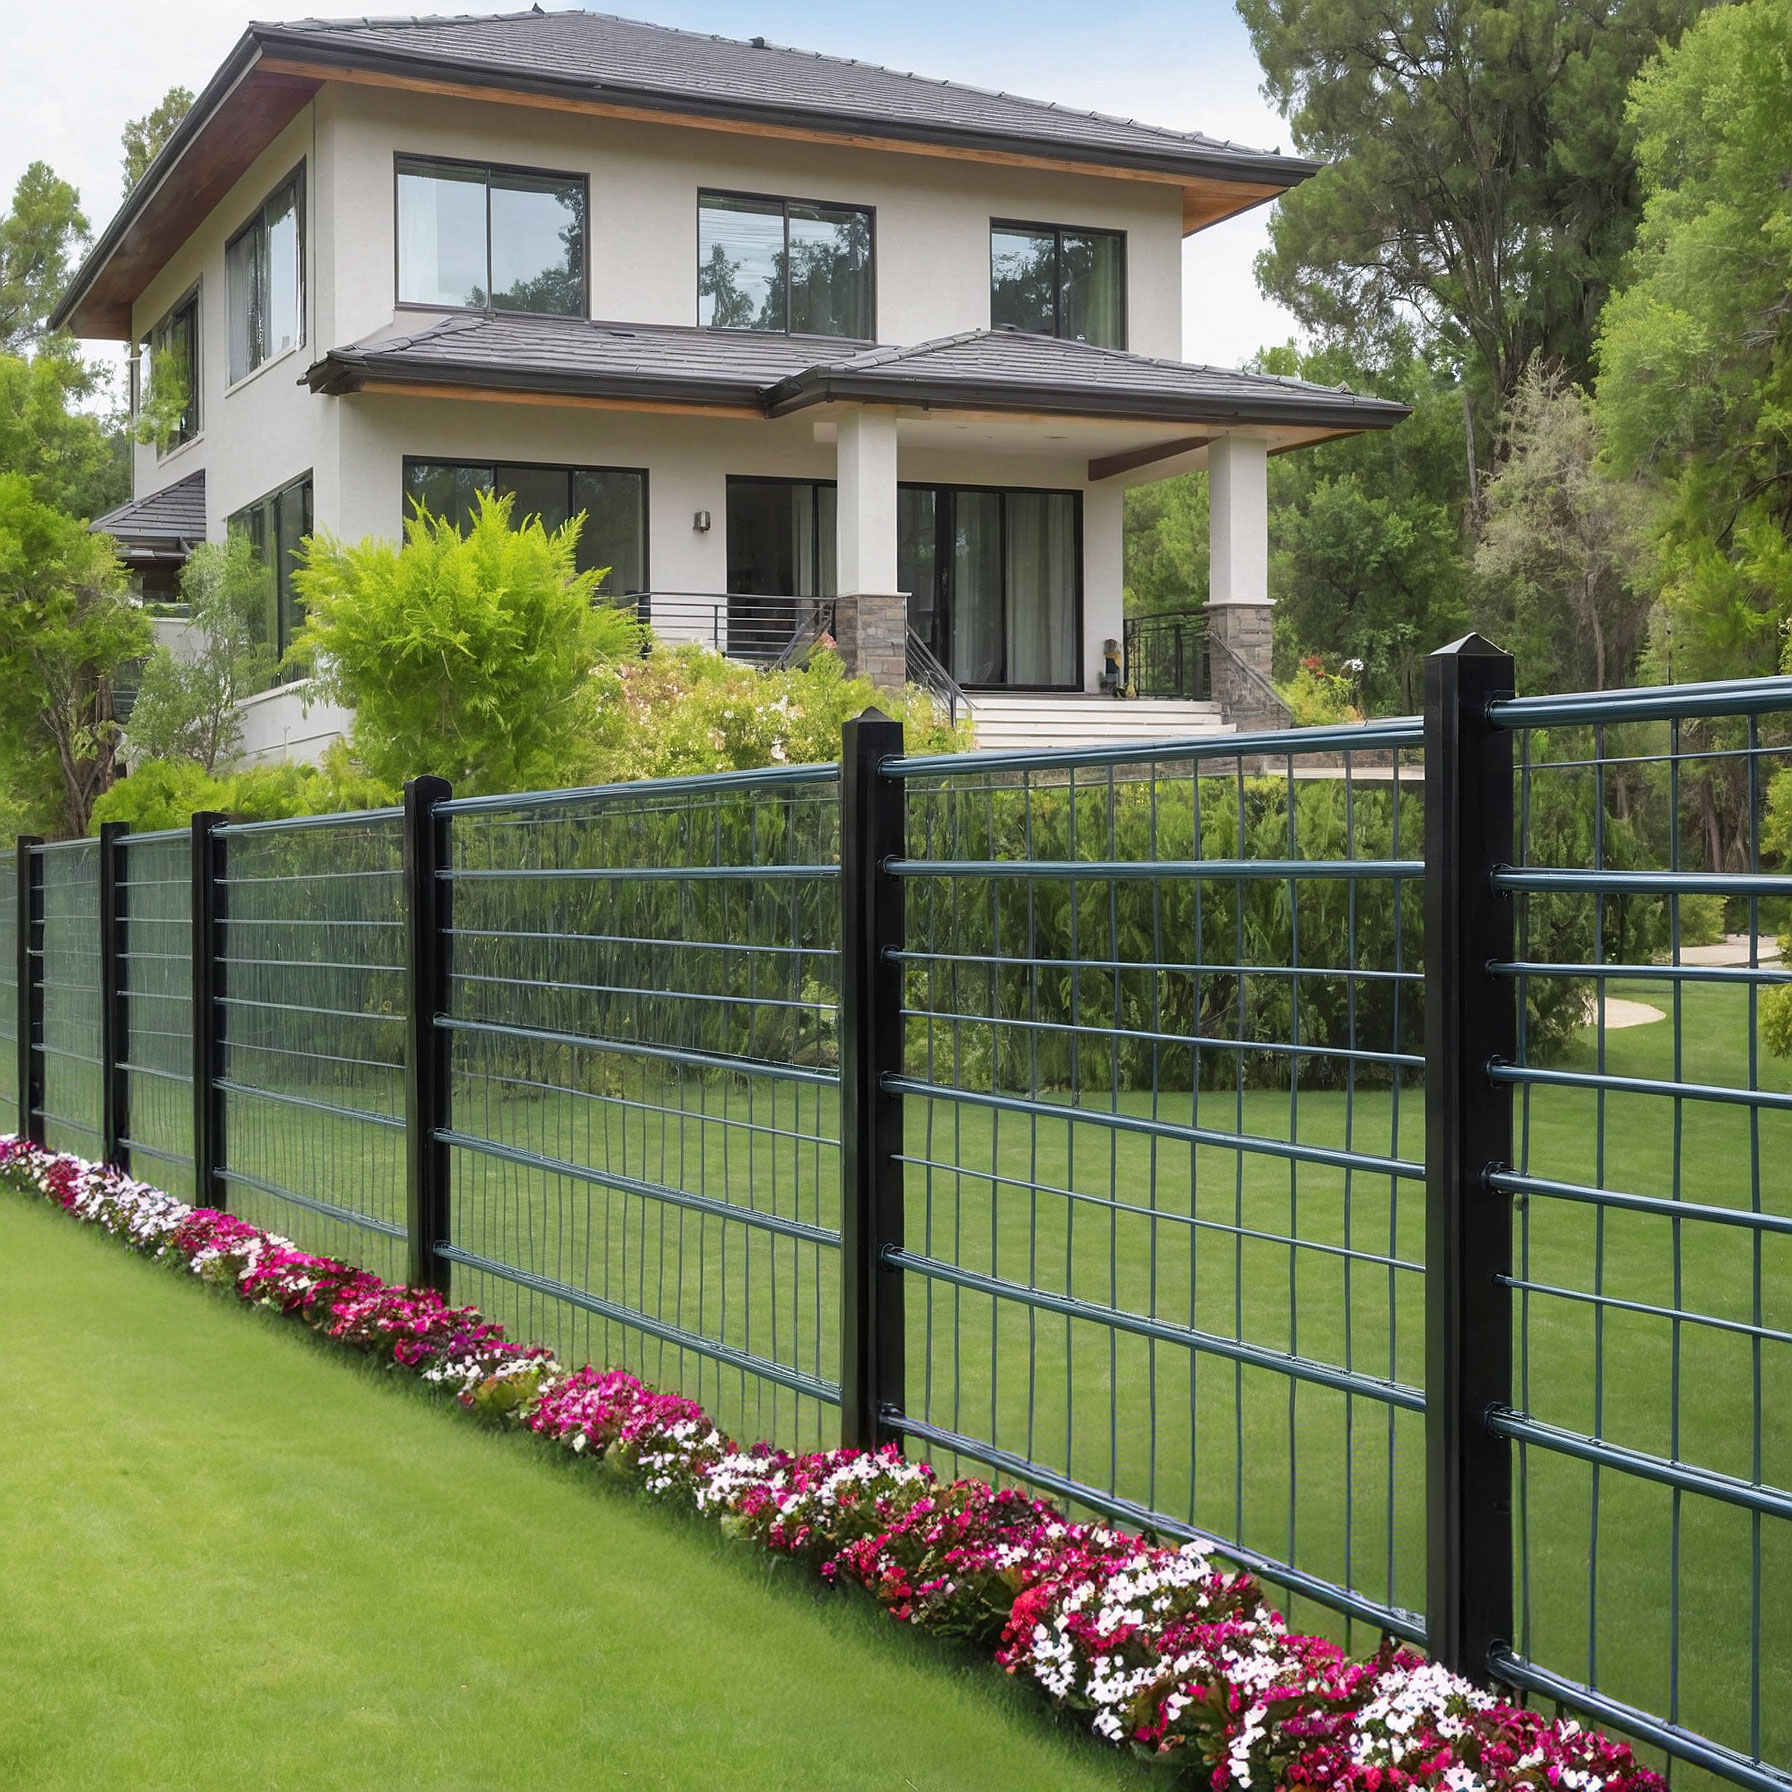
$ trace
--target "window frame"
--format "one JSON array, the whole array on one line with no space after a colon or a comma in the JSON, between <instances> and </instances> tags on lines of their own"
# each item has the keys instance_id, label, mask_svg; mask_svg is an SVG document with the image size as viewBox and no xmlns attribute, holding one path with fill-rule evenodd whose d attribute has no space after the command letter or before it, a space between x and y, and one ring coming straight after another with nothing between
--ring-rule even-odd
<instances>
[{"instance_id":1,"label":"window frame","mask_svg":"<svg viewBox=\"0 0 1792 1792\"><path fill-rule=\"evenodd\" d=\"M1066 693L1083 691L1085 659L1085 493L1081 488L919 480L899 480L897 488L935 492L936 567L945 568L951 559L941 551L951 531L945 508L937 504L938 493L991 493L1002 497L1002 546L1004 626L1008 601L1008 538L1007 495L1070 496L1074 501L1074 560L1075 576L1071 623L1072 682L1054 685L1005 683L963 685L966 691L1038 693ZM949 623L956 596L942 581L941 594L944 601L941 612Z\"/></svg>"},{"instance_id":2,"label":"window frame","mask_svg":"<svg viewBox=\"0 0 1792 1792\"><path fill-rule=\"evenodd\" d=\"M136 341L131 359L131 414L134 420L140 417L145 392L142 371L142 349L148 344L152 353L151 378L153 374L154 338L171 320L190 305L193 311L193 345L190 399L193 422L191 432L155 447L158 464L201 439L204 432L205 408L202 401L204 322L202 299L203 277L195 279L182 294L165 308L152 326Z\"/></svg>"},{"instance_id":3,"label":"window frame","mask_svg":"<svg viewBox=\"0 0 1792 1792\"><path fill-rule=\"evenodd\" d=\"M469 315L591 319L592 293L592 230L590 176L587 172L554 169L407 150L394 151L392 185L393 207L393 289L395 310ZM541 312L495 307L492 302L492 176L507 174L554 181L577 182L583 195L581 261L580 269L581 303L578 312ZM449 305L402 299L399 181L406 162L483 172L486 288L488 300L484 306Z\"/></svg>"},{"instance_id":4,"label":"window frame","mask_svg":"<svg viewBox=\"0 0 1792 1792\"><path fill-rule=\"evenodd\" d=\"M699 328L728 334L781 336L821 342L877 342L879 298L877 206L857 202L706 186L699 186L696 196L697 226L694 288ZM784 302L785 327L780 330L739 329L701 323L703 258L701 249L703 205L706 198L747 201L781 207L784 232L785 279ZM790 276L789 272L790 210L792 206L857 212L865 216L869 226L870 334L865 338L790 330Z\"/></svg>"},{"instance_id":5,"label":"window frame","mask_svg":"<svg viewBox=\"0 0 1792 1792\"><path fill-rule=\"evenodd\" d=\"M1084 488L928 480L898 480L898 490L928 491L935 494L935 567L945 568L952 558L942 550L952 531L950 506L937 503L939 494L980 493L1002 496L1002 549L1004 624L1008 599L1008 526L1006 496L1010 495L1068 496L1074 500L1074 589L1071 620L1072 682L1049 685L1012 683L964 685L971 691L1063 694L1085 690L1085 646L1086 564ZM752 474L729 474L726 481L785 486L837 487L837 479ZM949 622L955 596L942 581L940 615ZM942 663L949 663L947 655L941 654Z\"/></svg>"},{"instance_id":6,"label":"window frame","mask_svg":"<svg viewBox=\"0 0 1792 1792\"><path fill-rule=\"evenodd\" d=\"M1111 345L1087 344L1098 347L1111 347L1120 352L1127 352L1130 339L1130 233L1124 229L992 216L989 223L991 330L1017 334L1028 333L995 324L993 312L996 283L994 237L998 230L1052 235L1054 244L1053 302L1053 340L1079 340L1065 335L1063 315L1063 239L1066 234L1117 238L1121 246L1118 309L1121 322L1121 342Z\"/></svg>"},{"instance_id":7,"label":"window frame","mask_svg":"<svg viewBox=\"0 0 1792 1792\"><path fill-rule=\"evenodd\" d=\"M409 521L409 473L413 465L470 469L513 467L528 471L566 473L568 480L569 515L572 479L578 474L623 473L640 477L642 502L642 589L609 594L604 601L615 602L649 595L652 589L651 566L651 473L648 467L531 460L494 456L488 458L450 454L407 453L401 456L401 523Z\"/></svg>"},{"instance_id":8,"label":"window frame","mask_svg":"<svg viewBox=\"0 0 1792 1792\"><path fill-rule=\"evenodd\" d=\"M226 536L252 512L265 513L272 524L272 552L278 555L279 509L280 503L303 489L309 492L313 535L316 531L314 467L308 469L238 507L225 518ZM287 606L282 600L282 570L277 563L263 559L272 577L272 638L268 644L275 654L275 669L270 691L299 681L284 663L291 641L287 623ZM265 557L270 551L270 543L264 539L260 550ZM284 576L290 580L290 568Z\"/></svg>"},{"instance_id":9,"label":"window frame","mask_svg":"<svg viewBox=\"0 0 1792 1792\"><path fill-rule=\"evenodd\" d=\"M308 340L307 311L310 294L307 263L309 239L308 220L309 184L304 157L269 189L251 215L225 241L226 361L226 396L251 380L265 368L302 349ZM234 294L230 278L230 251L247 235L258 228L265 230L268 207L290 187L296 187L295 215L297 232L297 332L292 346L277 353L267 352L240 376L232 376L229 364L231 323L234 313Z\"/></svg>"}]
</instances>

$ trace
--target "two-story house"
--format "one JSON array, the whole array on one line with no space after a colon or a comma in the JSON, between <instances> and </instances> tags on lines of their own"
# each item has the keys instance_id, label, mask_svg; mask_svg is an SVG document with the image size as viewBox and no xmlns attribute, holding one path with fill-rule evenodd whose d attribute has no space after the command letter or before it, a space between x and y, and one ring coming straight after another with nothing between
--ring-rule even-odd
<instances>
[{"instance_id":1,"label":"two-story house","mask_svg":"<svg viewBox=\"0 0 1792 1792\"><path fill-rule=\"evenodd\" d=\"M588 14L536 11L505 16L252 25L94 246L55 319L86 337L129 341L140 391L161 362L188 371L186 409L161 443L137 449L134 502L104 520L127 556L165 573L194 531L250 530L276 569L270 631L283 647L296 624L290 554L310 530L395 536L414 501L456 516L486 487L551 523L586 512L582 553L669 638L701 638L745 658L773 658L805 628L829 627L849 664L888 684L937 661L980 707L1015 701L1062 702L1100 689L1104 643L1122 636L1122 496L1129 485L1205 466L1211 474L1213 684L1242 704L1268 664L1266 456L1399 420L1403 407L1352 393L1183 361L1183 238L1306 179L1311 162L852 62ZM248 721L253 753L310 752L343 721L287 689L267 694Z\"/></svg>"}]
</instances>

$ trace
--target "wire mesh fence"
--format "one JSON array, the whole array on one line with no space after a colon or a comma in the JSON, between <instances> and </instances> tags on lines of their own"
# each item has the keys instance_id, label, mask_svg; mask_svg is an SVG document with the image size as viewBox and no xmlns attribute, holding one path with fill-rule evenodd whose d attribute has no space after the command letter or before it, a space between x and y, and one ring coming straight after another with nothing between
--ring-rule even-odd
<instances>
[{"instance_id":1,"label":"wire mesh fence","mask_svg":"<svg viewBox=\"0 0 1792 1792\"><path fill-rule=\"evenodd\" d=\"M909 816L905 968L908 1401L902 1429L936 1447L1022 1476L1094 1508L1218 1538L1280 1584L1409 1637L1423 1632L1423 1210L1414 1193L1423 1126L1419 727L1400 725L1255 743L1249 762L1231 745L902 762Z\"/></svg>"},{"instance_id":2,"label":"wire mesh fence","mask_svg":"<svg viewBox=\"0 0 1792 1792\"><path fill-rule=\"evenodd\" d=\"M1517 955L1497 969L1518 994L1519 1052L1492 1076L1516 1097L1516 1164L1491 1179L1515 1200L1515 1380L1511 1408L1494 1422L1514 1443L1519 1627L1503 1672L1538 1691L1572 1698L1726 1776L1767 1786L1792 1758L1792 1172L1792 1064L1770 1052L1773 993L1791 982L1775 937L1792 931L1792 881L1771 835L1792 819L1792 686L1775 680L1756 687L1518 701L1495 708L1494 721L1517 732L1517 866L1494 879L1517 903Z\"/></svg>"},{"instance_id":3,"label":"wire mesh fence","mask_svg":"<svg viewBox=\"0 0 1792 1792\"><path fill-rule=\"evenodd\" d=\"M191 835L182 831L125 836L118 841L119 985L125 1019L120 1048L124 1091L121 1146L135 1174L190 1202L196 1199L193 1159L193 1073Z\"/></svg>"},{"instance_id":4,"label":"wire mesh fence","mask_svg":"<svg viewBox=\"0 0 1792 1792\"><path fill-rule=\"evenodd\" d=\"M93 839L33 847L41 862L42 920L41 930L43 1127L46 1144L93 1160L103 1156L99 882L99 844Z\"/></svg>"},{"instance_id":5,"label":"wire mesh fence","mask_svg":"<svg viewBox=\"0 0 1792 1792\"><path fill-rule=\"evenodd\" d=\"M556 798L449 803L451 1000L442 1025L451 1033L453 1170L449 1257L456 1292L575 1359L619 1363L704 1401L734 1430L813 1447L830 1431L825 1410L838 1402L838 1160L837 1039L839 804L834 767L791 772L644 785Z\"/></svg>"},{"instance_id":6,"label":"wire mesh fence","mask_svg":"<svg viewBox=\"0 0 1792 1792\"><path fill-rule=\"evenodd\" d=\"M91 1157L112 1123L145 1173L392 1278L423 1271L568 1360L621 1365L703 1401L733 1434L798 1446L899 1437L945 1472L973 1467L1172 1535L1202 1535L1274 1584L1307 1626L1421 1640L1444 1662L1590 1713L1661 1751L1682 1781L1792 1789L1792 980L1775 939L1792 931L1792 682L1511 701L1511 662L1472 641L1418 721L1093 751L901 759L851 734L847 777L830 765L533 796L424 801L404 811L216 828L195 881L184 835L118 841L111 936L121 1001L103 1018L100 860L94 842L30 850L25 877L0 878L0 949L23 891L42 915L38 952L0 953L3 1089L42 1088L22 1126ZM1462 1468L1484 1462L1478 1527L1457 1522ZM121 1053L122 1095L104 1105L103 1038Z\"/></svg>"},{"instance_id":7,"label":"wire mesh fence","mask_svg":"<svg viewBox=\"0 0 1792 1792\"><path fill-rule=\"evenodd\" d=\"M13 1133L20 1131L18 1037L19 1000L18 995L18 897L19 893L18 852L14 849L0 850L0 1132Z\"/></svg>"},{"instance_id":8,"label":"wire mesh fence","mask_svg":"<svg viewBox=\"0 0 1792 1792\"><path fill-rule=\"evenodd\" d=\"M216 894L221 913L217 1011L222 1040L224 1116L222 1170L234 1211L313 1250L335 1255L402 1280L406 1255L404 1073L405 1023L401 815L395 810L309 822L245 824L218 828L224 867Z\"/></svg>"}]
</instances>

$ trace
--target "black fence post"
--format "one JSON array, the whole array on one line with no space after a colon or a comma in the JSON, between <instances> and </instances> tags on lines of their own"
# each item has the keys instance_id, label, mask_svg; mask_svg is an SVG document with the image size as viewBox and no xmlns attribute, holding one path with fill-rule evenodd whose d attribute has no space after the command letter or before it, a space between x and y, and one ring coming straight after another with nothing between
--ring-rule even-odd
<instances>
[{"instance_id":1,"label":"black fence post","mask_svg":"<svg viewBox=\"0 0 1792 1792\"><path fill-rule=\"evenodd\" d=\"M216 831L227 818L216 812L199 812L191 818L191 913L192 937L191 1006L193 1034L194 1182L196 1205L227 1211L229 1190L223 1174L227 1165L224 1094L218 1085L224 1071L224 1031L221 1001L225 989L221 948L225 901L222 879L225 844Z\"/></svg>"},{"instance_id":2,"label":"black fence post","mask_svg":"<svg viewBox=\"0 0 1792 1792\"><path fill-rule=\"evenodd\" d=\"M99 882L99 967L101 1058L102 1063L101 1128L103 1161L128 1172L128 1040L125 987L126 895L119 876L123 854L121 842L128 829L126 822L101 823L98 850Z\"/></svg>"},{"instance_id":3,"label":"black fence post","mask_svg":"<svg viewBox=\"0 0 1792 1792\"><path fill-rule=\"evenodd\" d=\"M452 796L448 782L436 777L420 777L407 783L404 790L403 871L407 941L407 1005L406 1094L408 1278L411 1285L449 1293L451 1265L435 1248L449 1237L451 1149L436 1136L451 1118L450 1036L436 1021L448 1009L450 972L449 889L440 873L449 866L449 817L438 808Z\"/></svg>"},{"instance_id":4,"label":"black fence post","mask_svg":"<svg viewBox=\"0 0 1792 1792\"><path fill-rule=\"evenodd\" d=\"M1513 737L1488 721L1489 704L1514 692L1514 659L1473 634L1428 657L1425 682L1425 845L1427 1644L1434 1661L1485 1684L1490 1648L1514 1637L1511 1446L1487 1427L1488 1413L1510 1402L1512 1374L1511 1293L1512 1201L1489 1186L1488 1171L1512 1160L1511 1094L1487 1075L1489 1063L1516 1053L1515 986L1487 969L1514 956L1512 899L1492 889L1492 871L1512 862L1514 842Z\"/></svg>"},{"instance_id":5,"label":"black fence post","mask_svg":"<svg viewBox=\"0 0 1792 1792\"><path fill-rule=\"evenodd\" d=\"M42 857L32 849L42 846L41 836L25 835L17 837L17 873L16 923L18 1012L16 1025L18 1137L41 1147L45 1141L44 1119L43 994L41 943L42 911Z\"/></svg>"},{"instance_id":6,"label":"black fence post","mask_svg":"<svg viewBox=\"0 0 1792 1792\"><path fill-rule=\"evenodd\" d=\"M906 791L902 781L882 775L882 763L902 754L902 726L873 708L845 723L841 772L840 1132L842 1173L841 1306L841 1442L867 1450L898 1439L904 1402L903 1275L884 1255L903 1243L903 1097L884 1088L884 1078L901 1074L903 1060L902 965L892 956L904 945L903 883L886 868L905 849Z\"/></svg>"}]
</instances>

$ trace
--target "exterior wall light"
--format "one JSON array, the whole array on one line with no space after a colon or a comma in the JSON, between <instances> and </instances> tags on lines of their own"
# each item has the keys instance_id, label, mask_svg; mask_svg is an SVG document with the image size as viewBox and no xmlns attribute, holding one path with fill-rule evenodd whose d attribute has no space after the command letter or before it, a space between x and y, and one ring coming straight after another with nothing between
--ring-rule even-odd
<instances>
[{"instance_id":1,"label":"exterior wall light","mask_svg":"<svg viewBox=\"0 0 1792 1792\"><path fill-rule=\"evenodd\" d=\"M708 532L711 527L711 512L706 509L699 509L694 513L693 526L697 532Z\"/></svg>"}]
</instances>

